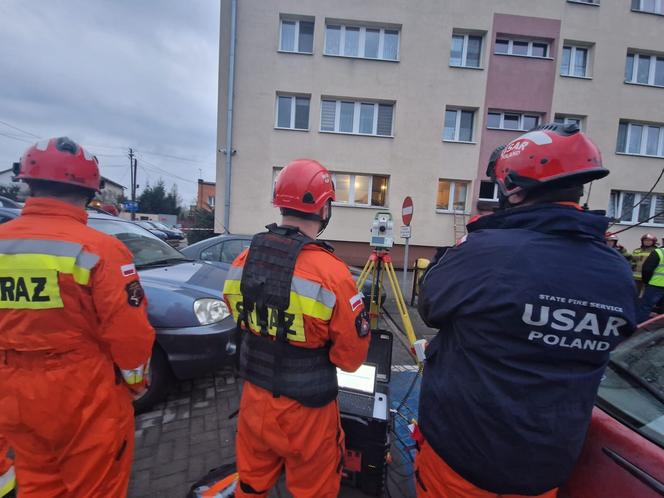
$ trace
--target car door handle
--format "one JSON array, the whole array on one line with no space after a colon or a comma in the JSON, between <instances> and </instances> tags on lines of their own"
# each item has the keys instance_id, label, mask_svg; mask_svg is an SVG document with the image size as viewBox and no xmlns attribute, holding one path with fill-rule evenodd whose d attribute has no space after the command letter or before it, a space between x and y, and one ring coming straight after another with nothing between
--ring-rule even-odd
<instances>
[{"instance_id":1,"label":"car door handle","mask_svg":"<svg viewBox=\"0 0 664 498\"><path fill-rule=\"evenodd\" d=\"M602 451L610 458L620 466L622 467L639 480L655 491L661 496L664 496L664 484L617 453L609 448L602 448Z\"/></svg>"}]
</instances>

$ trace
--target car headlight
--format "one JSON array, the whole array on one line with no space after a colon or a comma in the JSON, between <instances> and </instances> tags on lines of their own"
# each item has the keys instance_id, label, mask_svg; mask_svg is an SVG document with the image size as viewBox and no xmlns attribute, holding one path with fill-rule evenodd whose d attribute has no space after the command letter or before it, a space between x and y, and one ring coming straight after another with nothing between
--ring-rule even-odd
<instances>
[{"instance_id":1,"label":"car headlight","mask_svg":"<svg viewBox=\"0 0 664 498\"><path fill-rule=\"evenodd\" d=\"M205 298L194 301L194 311L198 320L201 325L207 325L219 322L230 315L228 308L224 301L218 299Z\"/></svg>"}]
</instances>

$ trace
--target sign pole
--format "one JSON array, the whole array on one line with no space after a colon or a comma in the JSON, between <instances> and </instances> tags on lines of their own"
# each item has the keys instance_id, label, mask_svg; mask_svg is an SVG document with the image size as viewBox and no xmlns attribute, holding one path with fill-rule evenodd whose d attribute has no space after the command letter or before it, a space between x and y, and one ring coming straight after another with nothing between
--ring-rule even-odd
<instances>
[{"instance_id":1,"label":"sign pole","mask_svg":"<svg viewBox=\"0 0 664 498\"><path fill-rule=\"evenodd\" d=\"M414 211L412 198L408 195L404 200L402 206L402 219L404 226L401 227L401 237L405 239L404 256L403 271L402 286L404 290L407 288L407 278L409 258L409 240L411 236L411 229L410 224L412 220L413 212Z\"/></svg>"}]
</instances>

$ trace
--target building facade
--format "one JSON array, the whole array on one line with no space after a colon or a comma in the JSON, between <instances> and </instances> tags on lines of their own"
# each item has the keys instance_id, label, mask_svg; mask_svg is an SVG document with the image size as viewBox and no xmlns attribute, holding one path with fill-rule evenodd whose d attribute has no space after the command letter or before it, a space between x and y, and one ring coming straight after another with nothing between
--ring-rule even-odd
<instances>
[{"instance_id":1,"label":"building facade","mask_svg":"<svg viewBox=\"0 0 664 498\"><path fill-rule=\"evenodd\" d=\"M620 234L627 248L637 247L640 236L648 230L664 237L664 180L654 185L664 164L664 0L427 0L339 1L328 3L311 0L238 1L230 208L230 232L254 233L279 215L270 204L274 177L292 158L313 157L333 171L337 195L332 221L324 235L354 265L366 260L371 223L377 211L390 211L395 219L395 243L400 244L401 203L406 195L414 200L411 257L432 253L432 248L453 245L469 215L495 204L496 190L486 177L486 164L493 149L536 125L552 121L577 123L599 146L611 175L593 184L589 200L590 208L607 210L618 219L614 231L653 217L641 226ZM222 0L221 19L216 229L223 232L228 70L232 0ZM401 258L400 246L394 248L395 260Z\"/></svg>"},{"instance_id":2,"label":"building facade","mask_svg":"<svg viewBox=\"0 0 664 498\"><path fill-rule=\"evenodd\" d=\"M216 205L215 201L216 197L216 186L214 182L207 182L200 179L198 181L197 199L196 208L199 209L203 209L214 210Z\"/></svg>"}]
</instances>

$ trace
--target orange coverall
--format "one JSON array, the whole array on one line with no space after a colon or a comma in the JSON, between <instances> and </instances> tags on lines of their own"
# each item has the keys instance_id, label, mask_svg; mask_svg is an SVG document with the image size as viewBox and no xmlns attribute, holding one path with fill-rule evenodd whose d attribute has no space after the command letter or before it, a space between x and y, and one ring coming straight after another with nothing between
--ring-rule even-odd
<instances>
[{"instance_id":1,"label":"orange coverall","mask_svg":"<svg viewBox=\"0 0 664 498\"><path fill-rule=\"evenodd\" d=\"M295 498L332 498L338 496L344 448L344 437L336 400L321 408L307 407L285 396L275 397L271 393L245 380L241 400L236 441L237 466L241 482L251 487L257 493L245 492L238 486L235 497L264 498L276 482L285 464L287 487ZM289 335L289 343L306 348L320 348L331 342L329 357L333 364L347 371L356 371L366 358L369 344L369 335L360 336L358 325L364 308L347 266L340 259L316 245L305 245L298 257L293 276L317 285L320 293L332 294L335 298L333 309L319 301L312 303L303 299L291 287L291 304L289 309L297 316L291 326L297 340ZM236 306L242 299L240 292L241 273L249 251L244 251L234 262L225 282L224 297L237 322L238 316Z\"/></svg>"},{"instance_id":2,"label":"orange coverall","mask_svg":"<svg viewBox=\"0 0 664 498\"><path fill-rule=\"evenodd\" d=\"M15 473L12 460L9 458L8 454L9 446L6 439L0 436L0 498L5 496L15 488Z\"/></svg>"},{"instance_id":3,"label":"orange coverall","mask_svg":"<svg viewBox=\"0 0 664 498\"><path fill-rule=\"evenodd\" d=\"M116 239L86 226L87 216L84 210L54 199L30 198L18 219L0 226L0 434L4 435L15 452L16 475L22 497L125 497L129 481L134 439L132 396L117 369L128 371L139 368L149 360L155 333L147 319L145 298L129 250Z\"/></svg>"}]
</instances>

